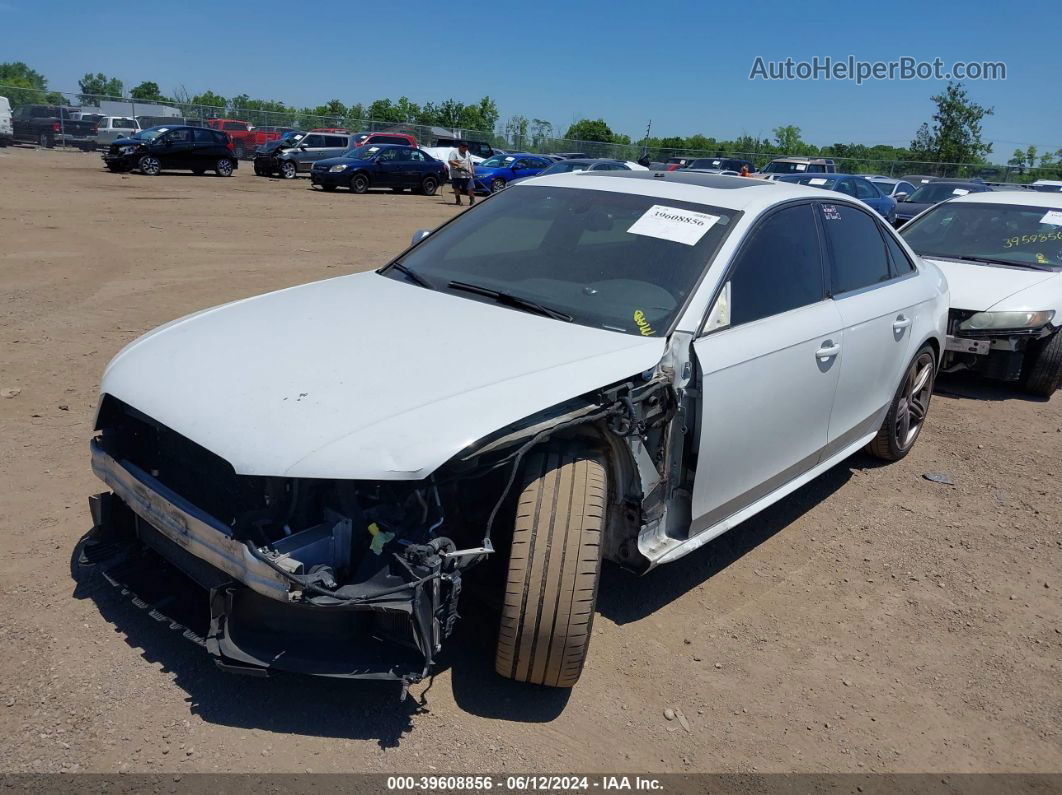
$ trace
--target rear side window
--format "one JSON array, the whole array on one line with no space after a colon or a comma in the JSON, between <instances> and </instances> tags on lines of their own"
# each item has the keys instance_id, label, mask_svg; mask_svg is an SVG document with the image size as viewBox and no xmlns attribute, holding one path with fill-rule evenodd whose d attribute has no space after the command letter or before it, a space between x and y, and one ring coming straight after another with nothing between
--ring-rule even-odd
<instances>
[{"instance_id":1,"label":"rear side window","mask_svg":"<svg viewBox=\"0 0 1062 795\"><path fill-rule=\"evenodd\" d=\"M738 256L730 280L730 322L732 326L750 322L818 302L825 297L819 237L812 213L812 205L805 204L786 208L772 214L756 228Z\"/></svg>"},{"instance_id":2,"label":"rear side window","mask_svg":"<svg viewBox=\"0 0 1062 795\"><path fill-rule=\"evenodd\" d=\"M112 124L112 126L116 128L135 128L136 124L133 119L125 118L114 118Z\"/></svg>"},{"instance_id":3,"label":"rear side window","mask_svg":"<svg viewBox=\"0 0 1062 795\"><path fill-rule=\"evenodd\" d=\"M885 239L887 248L893 267L893 274L899 276L914 270L914 265L903 250L895 240L892 235L882 229L882 234Z\"/></svg>"},{"instance_id":4,"label":"rear side window","mask_svg":"<svg viewBox=\"0 0 1062 795\"><path fill-rule=\"evenodd\" d=\"M831 253L831 287L834 295L856 290L886 281L890 278L889 263L885 243L875 221L867 214L855 208L842 204L823 204L819 206Z\"/></svg>"},{"instance_id":5,"label":"rear side window","mask_svg":"<svg viewBox=\"0 0 1062 795\"><path fill-rule=\"evenodd\" d=\"M347 146L347 139L340 136L325 136L325 146L339 148Z\"/></svg>"},{"instance_id":6,"label":"rear side window","mask_svg":"<svg viewBox=\"0 0 1062 795\"><path fill-rule=\"evenodd\" d=\"M215 136L218 134L214 131L203 128L195 128L192 131L193 142L197 143L214 144L217 140Z\"/></svg>"},{"instance_id":7,"label":"rear side window","mask_svg":"<svg viewBox=\"0 0 1062 795\"><path fill-rule=\"evenodd\" d=\"M879 198L880 194L870 181L862 180L854 180L855 190L857 198L863 199L872 198Z\"/></svg>"}]
</instances>

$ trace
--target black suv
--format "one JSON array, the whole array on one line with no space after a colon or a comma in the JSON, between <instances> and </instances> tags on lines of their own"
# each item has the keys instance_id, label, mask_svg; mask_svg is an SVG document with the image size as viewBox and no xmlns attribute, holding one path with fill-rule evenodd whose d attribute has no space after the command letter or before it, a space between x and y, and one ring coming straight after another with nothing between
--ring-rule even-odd
<instances>
[{"instance_id":1,"label":"black suv","mask_svg":"<svg viewBox=\"0 0 1062 795\"><path fill-rule=\"evenodd\" d=\"M146 176L155 176L164 170L190 170L198 175L212 169L218 176L231 176L238 165L229 136L223 132L201 127L160 125L139 132L130 137L116 140L103 155L104 164L110 171L121 172L137 169Z\"/></svg>"}]
</instances>

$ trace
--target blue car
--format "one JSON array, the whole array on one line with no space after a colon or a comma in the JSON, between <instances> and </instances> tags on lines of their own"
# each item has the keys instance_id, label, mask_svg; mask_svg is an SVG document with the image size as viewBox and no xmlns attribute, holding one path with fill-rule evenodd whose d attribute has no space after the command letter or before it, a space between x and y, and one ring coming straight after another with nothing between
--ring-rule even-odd
<instances>
[{"instance_id":1,"label":"blue car","mask_svg":"<svg viewBox=\"0 0 1062 795\"><path fill-rule=\"evenodd\" d=\"M895 223L897 203L893 198L885 194L869 180L860 176L845 174L817 174L794 174L778 177L776 181L793 183L821 188L825 190L833 190L857 198L877 211L891 224Z\"/></svg>"},{"instance_id":2,"label":"blue car","mask_svg":"<svg viewBox=\"0 0 1062 795\"><path fill-rule=\"evenodd\" d=\"M475 190L479 193L492 193L505 188L509 182L519 178L535 176L552 165L553 161L543 156L526 153L514 153L510 154L496 154L475 166Z\"/></svg>"}]
</instances>

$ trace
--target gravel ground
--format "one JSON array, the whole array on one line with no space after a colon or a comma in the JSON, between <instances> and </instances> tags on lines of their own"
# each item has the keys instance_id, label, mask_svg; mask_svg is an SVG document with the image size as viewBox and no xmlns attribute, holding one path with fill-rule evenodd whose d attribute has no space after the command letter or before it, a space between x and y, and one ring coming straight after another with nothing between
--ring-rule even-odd
<instances>
[{"instance_id":1,"label":"gravel ground","mask_svg":"<svg viewBox=\"0 0 1062 795\"><path fill-rule=\"evenodd\" d=\"M588 668L570 693L517 686L492 675L490 633L469 610L440 673L399 703L397 686L299 678L251 679L220 673L206 656L92 576L72 577L71 551L90 526L85 497L103 489L89 470L87 450L100 373L123 344L160 323L209 305L381 264L420 227L433 227L458 211L443 197L311 192L305 179L288 182L254 177L248 163L231 179L174 174L153 178L105 173L96 155L20 148L0 150L0 611L0 771L464 771L1062 771L1062 601L1062 497L1062 394L1047 402L968 379L941 379L922 438L909 458L888 467L857 455L746 524L681 561L638 579L610 567L604 578ZM926 481L926 472L947 472L954 486Z\"/></svg>"}]
</instances>

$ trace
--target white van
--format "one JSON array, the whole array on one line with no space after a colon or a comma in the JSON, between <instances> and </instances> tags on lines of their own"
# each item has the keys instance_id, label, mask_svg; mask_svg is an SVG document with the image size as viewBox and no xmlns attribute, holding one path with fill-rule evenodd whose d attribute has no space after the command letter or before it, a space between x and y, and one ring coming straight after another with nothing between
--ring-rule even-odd
<instances>
[{"instance_id":1,"label":"white van","mask_svg":"<svg viewBox=\"0 0 1062 795\"><path fill-rule=\"evenodd\" d=\"M14 140L13 136L12 115L9 99L0 95L0 146L4 146L12 144Z\"/></svg>"}]
</instances>

